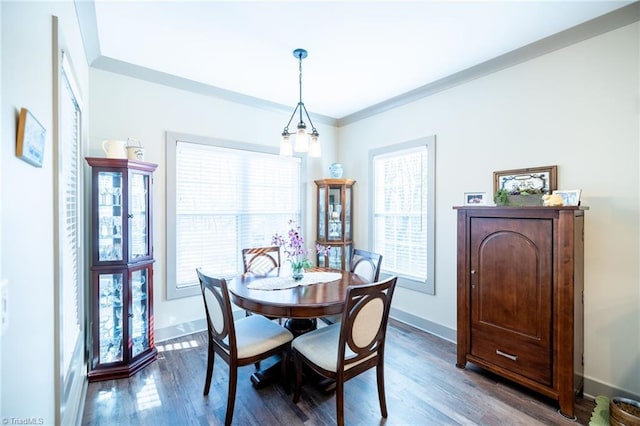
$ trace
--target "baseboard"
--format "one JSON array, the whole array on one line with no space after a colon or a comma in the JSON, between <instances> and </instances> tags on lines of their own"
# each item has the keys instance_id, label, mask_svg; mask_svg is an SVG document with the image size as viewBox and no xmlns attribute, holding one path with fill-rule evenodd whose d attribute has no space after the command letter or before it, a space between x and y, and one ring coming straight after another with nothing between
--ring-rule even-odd
<instances>
[{"instance_id":1,"label":"baseboard","mask_svg":"<svg viewBox=\"0 0 640 426\"><path fill-rule=\"evenodd\" d=\"M156 328L154 331L154 338L155 342L163 342L169 340L204 331L207 329L206 320L203 318L162 328ZM245 311L236 309L233 312L234 320L245 316Z\"/></svg>"},{"instance_id":2,"label":"baseboard","mask_svg":"<svg viewBox=\"0 0 640 426\"><path fill-rule=\"evenodd\" d=\"M207 329L206 320L203 318L170 326L165 328L156 328L154 331L154 339L156 343L165 341L203 331Z\"/></svg>"},{"instance_id":3,"label":"baseboard","mask_svg":"<svg viewBox=\"0 0 640 426\"><path fill-rule=\"evenodd\" d=\"M70 367L67 373L67 377L65 382L60 384L65 386L61 387L57 398L58 408L56 423L63 425L68 425L81 426L88 386L87 374L88 366L85 357L84 339L78 339L71 361Z\"/></svg>"},{"instance_id":4,"label":"baseboard","mask_svg":"<svg viewBox=\"0 0 640 426\"><path fill-rule=\"evenodd\" d=\"M84 412L85 404L88 388L88 380L85 374L83 379L80 402L76 409L75 417L75 421L69 424L74 424L77 426L81 426Z\"/></svg>"},{"instance_id":5,"label":"baseboard","mask_svg":"<svg viewBox=\"0 0 640 426\"><path fill-rule=\"evenodd\" d=\"M456 343L456 330L452 329L400 310L392 308L389 316L394 319L421 330L437 336L451 342ZM169 327L159 328L154 331L155 342L161 342L181 337L206 330L206 323L204 318L174 325ZM245 315L244 310L236 310L233 317L237 319Z\"/></svg>"},{"instance_id":6,"label":"baseboard","mask_svg":"<svg viewBox=\"0 0 640 426\"><path fill-rule=\"evenodd\" d=\"M635 394L629 391L626 391L598 381L584 377L584 395L589 398L593 399L597 396L606 396L610 398L615 396L628 398L633 400L640 401L640 395Z\"/></svg>"},{"instance_id":7,"label":"baseboard","mask_svg":"<svg viewBox=\"0 0 640 426\"><path fill-rule=\"evenodd\" d=\"M456 343L457 330L452 329L417 316L391 307L390 317L394 319L423 331L434 335L451 342Z\"/></svg>"}]
</instances>

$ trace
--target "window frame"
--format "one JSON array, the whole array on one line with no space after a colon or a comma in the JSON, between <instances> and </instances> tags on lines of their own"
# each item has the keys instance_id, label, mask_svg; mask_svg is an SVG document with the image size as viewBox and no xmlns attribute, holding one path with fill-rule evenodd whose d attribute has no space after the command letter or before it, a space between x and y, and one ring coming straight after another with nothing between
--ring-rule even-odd
<instances>
[{"instance_id":1,"label":"window frame","mask_svg":"<svg viewBox=\"0 0 640 426\"><path fill-rule=\"evenodd\" d=\"M254 144L220 139L174 132L166 132L166 166L167 170L166 177L166 250L166 296L168 300L201 295L199 286L177 287L176 246L177 242L176 203L176 176L177 172L176 155L177 142L184 142L266 154L279 155L279 149L272 147ZM307 183L306 172L306 158L300 154L295 156L301 159L300 170L300 225L305 230L306 206L306 187ZM238 256L242 256L239 251Z\"/></svg>"},{"instance_id":2,"label":"window frame","mask_svg":"<svg viewBox=\"0 0 640 426\"><path fill-rule=\"evenodd\" d=\"M86 330L90 325L86 314L88 305L86 283L87 262L86 241L86 207L84 201L86 197L86 189L83 162L85 146L85 130L86 122L84 100L64 38L59 30L58 17L52 16L52 60L53 96L52 165L54 172L54 255L56 259L54 271L54 291L55 307L54 330L55 372L56 388L54 393L57 407L55 414L56 424L76 423L79 404L82 399L82 387L86 380L87 363L86 356ZM75 184L74 229L76 236L73 244L67 245L67 204L65 180L67 170L73 170L75 174ZM74 105L75 129L75 156L64 156L71 151L63 149L66 142L64 131L64 102L69 101ZM64 302L70 300L64 297L71 285L75 298L69 306ZM75 256L75 264L69 268L70 263L65 260ZM74 332L68 333L72 327Z\"/></svg>"},{"instance_id":3,"label":"window frame","mask_svg":"<svg viewBox=\"0 0 640 426\"><path fill-rule=\"evenodd\" d=\"M64 342L62 361L66 363L63 367L63 379L67 382L73 364L74 352L83 344L84 326L84 302L83 283L85 264L82 248L84 239L83 202L83 192L82 145L83 107L80 95L71 66L67 58L67 55L63 49L62 54L60 81L60 89L59 104L62 105L62 92L67 92L69 101L74 104L76 121L75 146L71 151L75 151L75 158L63 157L68 151L59 147L57 151L57 184L58 226L56 233L58 241L57 248L61 260L69 260L68 256L75 257L75 276L72 281L64 278L72 272L65 269L66 262L61 261L59 265L59 277L61 286L73 282L75 286L75 312L73 312L76 330L75 335L74 350L68 347L70 342ZM68 200L65 194L66 175L64 171L65 167L75 172L75 205L73 209L75 214L74 229L76 235L75 244L71 249L73 253L65 251L65 231L69 225L65 221L68 208ZM65 298L65 290L61 288L60 302L61 306L61 313L68 315L70 306L64 306ZM58 131L61 137L62 122L60 123ZM68 327L67 323L62 319L62 327ZM66 141L59 140L58 146ZM59 121L63 118L60 112ZM71 354L64 352L71 350Z\"/></svg>"},{"instance_id":4,"label":"window frame","mask_svg":"<svg viewBox=\"0 0 640 426\"><path fill-rule=\"evenodd\" d=\"M431 295L435 295L435 201L436 195L435 191L436 135L429 136L370 150L369 155L369 191L369 250L376 251L375 245L375 180L374 159L378 156L413 149L425 146L427 151L427 239L425 243L427 247L427 273L425 281L416 280L415 278L400 274L395 271L391 273L385 269L384 257L381 267L381 278L393 275L398 276L398 286Z\"/></svg>"}]
</instances>

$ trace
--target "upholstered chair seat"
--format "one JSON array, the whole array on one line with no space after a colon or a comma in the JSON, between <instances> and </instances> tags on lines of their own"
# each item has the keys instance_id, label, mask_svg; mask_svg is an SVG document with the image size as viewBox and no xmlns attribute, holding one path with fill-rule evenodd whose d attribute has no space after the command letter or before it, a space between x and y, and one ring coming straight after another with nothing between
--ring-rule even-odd
<instances>
[{"instance_id":1,"label":"upholstered chair seat","mask_svg":"<svg viewBox=\"0 0 640 426\"><path fill-rule=\"evenodd\" d=\"M285 344L291 341L293 335L288 330L260 315L252 315L235 321L237 354L239 359L254 357L271 349Z\"/></svg>"},{"instance_id":2,"label":"upholstered chair seat","mask_svg":"<svg viewBox=\"0 0 640 426\"><path fill-rule=\"evenodd\" d=\"M311 362L328 371L336 372L338 367L338 361L339 339L341 324L337 323L319 329L312 333L308 333L300 336L292 342L292 348L294 348L306 357ZM375 356L375 352L368 356L351 364L345 365L345 369L349 369ZM345 358L351 358L356 355L352 350L346 348Z\"/></svg>"}]
</instances>

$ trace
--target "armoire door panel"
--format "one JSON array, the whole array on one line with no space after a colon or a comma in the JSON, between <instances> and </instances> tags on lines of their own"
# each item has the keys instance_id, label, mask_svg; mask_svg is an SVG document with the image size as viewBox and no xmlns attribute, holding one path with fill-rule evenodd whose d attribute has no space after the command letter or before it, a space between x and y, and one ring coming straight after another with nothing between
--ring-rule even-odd
<instances>
[{"instance_id":1,"label":"armoire door panel","mask_svg":"<svg viewBox=\"0 0 640 426\"><path fill-rule=\"evenodd\" d=\"M550 350L551 319L552 263L552 221L544 219L517 220L508 218L473 218L471 222L471 327L505 339L513 339Z\"/></svg>"}]
</instances>

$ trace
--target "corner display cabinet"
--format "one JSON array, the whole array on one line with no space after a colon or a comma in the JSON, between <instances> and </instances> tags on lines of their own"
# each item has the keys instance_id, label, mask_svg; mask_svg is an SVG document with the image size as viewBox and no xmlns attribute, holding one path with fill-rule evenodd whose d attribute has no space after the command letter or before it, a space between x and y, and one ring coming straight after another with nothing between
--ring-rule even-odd
<instances>
[{"instance_id":1,"label":"corner display cabinet","mask_svg":"<svg viewBox=\"0 0 640 426\"><path fill-rule=\"evenodd\" d=\"M457 207L457 366L463 368L470 362L558 401L561 414L573 419L575 397L582 392L583 378L583 295L584 207Z\"/></svg>"},{"instance_id":2,"label":"corner display cabinet","mask_svg":"<svg viewBox=\"0 0 640 426\"><path fill-rule=\"evenodd\" d=\"M153 322L153 292L152 193L153 173L158 165L145 162L124 159L86 158L92 169L92 198L91 205L92 239L90 352L89 381L94 381L129 377L156 359L157 351L154 345Z\"/></svg>"},{"instance_id":3,"label":"corner display cabinet","mask_svg":"<svg viewBox=\"0 0 640 426\"><path fill-rule=\"evenodd\" d=\"M317 260L318 266L344 270L349 269L351 253L353 249L353 222L352 218L353 200L353 186L356 181L349 179L323 179L315 181L317 188L317 244L332 247L327 257L318 255Z\"/></svg>"}]
</instances>

